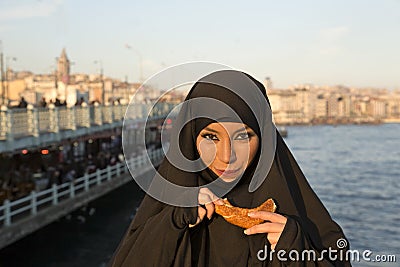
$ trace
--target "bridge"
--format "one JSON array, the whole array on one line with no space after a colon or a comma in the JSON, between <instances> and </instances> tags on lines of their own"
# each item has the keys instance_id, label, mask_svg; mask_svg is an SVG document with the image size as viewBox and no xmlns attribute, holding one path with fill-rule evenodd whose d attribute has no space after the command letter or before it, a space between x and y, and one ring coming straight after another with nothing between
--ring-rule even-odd
<instances>
[{"instance_id":1,"label":"bridge","mask_svg":"<svg viewBox=\"0 0 400 267\"><path fill-rule=\"evenodd\" d=\"M152 169L149 160L156 166L163 157L162 149L152 149L149 154L149 158L143 154L136 155L103 169L98 169L92 173L86 173L82 176L71 181L60 184L54 184L46 190L32 190L28 195L14 200L6 199L0 207L0 249L47 225L61 217L66 215L74 210L128 182L132 179L127 166L134 168L138 175L145 175ZM17 109L0 109L0 153L11 153L18 150L29 148L37 148L75 138L95 135L101 132L113 131L117 129L121 130L127 105L121 105L105 106L96 105L90 106L37 108ZM151 122L164 119L174 106L174 104L166 103L160 103L155 108L147 104L135 104L135 114L129 114L128 120L133 124L144 123L145 119Z\"/></svg>"},{"instance_id":2,"label":"bridge","mask_svg":"<svg viewBox=\"0 0 400 267\"><path fill-rule=\"evenodd\" d=\"M54 105L47 108L36 108L30 107L22 109L8 109L2 105L0 112L0 153L9 152L30 147L39 147L58 142L67 139L71 139L104 131L120 128L122 125L126 110L129 105L110 105L106 106L96 105L88 105L69 107L55 107ZM154 107L150 104L138 103L133 106L134 113L130 111L126 119L140 123L146 119L150 121L164 118L173 108L175 104L167 103L159 103Z\"/></svg>"}]
</instances>

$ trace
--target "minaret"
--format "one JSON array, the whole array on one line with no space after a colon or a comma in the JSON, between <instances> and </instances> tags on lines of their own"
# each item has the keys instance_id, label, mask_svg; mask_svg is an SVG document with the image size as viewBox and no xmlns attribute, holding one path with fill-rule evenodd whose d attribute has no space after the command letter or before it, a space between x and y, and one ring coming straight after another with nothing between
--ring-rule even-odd
<instances>
[{"instance_id":1,"label":"minaret","mask_svg":"<svg viewBox=\"0 0 400 267\"><path fill-rule=\"evenodd\" d=\"M58 57L57 70L57 79L58 81L62 81L64 84L68 84L69 80L70 72L70 62L66 54L65 48L63 48L63 49L59 58Z\"/></svg>"}]
</instances>

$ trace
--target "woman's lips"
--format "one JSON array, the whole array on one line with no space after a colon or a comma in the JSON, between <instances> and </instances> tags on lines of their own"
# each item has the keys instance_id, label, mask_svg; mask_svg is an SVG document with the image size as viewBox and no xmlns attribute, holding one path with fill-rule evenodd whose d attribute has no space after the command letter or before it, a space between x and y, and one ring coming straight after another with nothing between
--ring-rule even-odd
<instances>
[{"instance_id":1,"label":"woman's lips","mask_svg":"<svg viewBox=\"0 0 400 267\"><path fill-rule=\"evenodd\" d=\"M232 170L227 170L215 169L217 174L219 175L217 176L235 176L239 173L240 169L239 167L238 169Z\"/></svg>"}]
</instances>

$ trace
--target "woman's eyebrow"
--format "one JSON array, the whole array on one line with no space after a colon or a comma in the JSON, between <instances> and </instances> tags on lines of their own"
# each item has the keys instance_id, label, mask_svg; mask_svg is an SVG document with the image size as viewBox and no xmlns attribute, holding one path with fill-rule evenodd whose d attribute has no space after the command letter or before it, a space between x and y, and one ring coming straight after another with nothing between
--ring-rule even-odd
<instances>
[{"instance_id":1,"label":"woman's eyebrow","mask_svg":"<svg viewBox=\"0 0 400 267\"><path fill-rule=\"evenodd\" d=\"M235 134L239 132L245 131L250 132L255 132L248 126L244 126L246 127L243 127L234 131L233 134ZM219 131L212 128L207 127L203 129L205 130L203 131L207 131L215 133L220 133Z\"/></svg>"},{"instance_id":2,"label":"woman's eyebrow","mask_svg":"<svg viewBox=\"0 0 400 267\"><path fill-rule=\"evenodd\" d=\"M214 133L218 133L220 132L211 128L206 127L205 129L204 127L204 130L209 131Z\"/></svg>"},{"instance_id":3,"label":"woman's eyebrow","mask_svg":"<svg viewBox=\"0 0 400 267\"><path fill-rule=\"evenodd\" d=\"M237 132L245 131L249 132L253 132L252 128L248 127L250 126L246 126L244 127L239 129L234 132L235 135Z\"/></svg>"}]
</instances>

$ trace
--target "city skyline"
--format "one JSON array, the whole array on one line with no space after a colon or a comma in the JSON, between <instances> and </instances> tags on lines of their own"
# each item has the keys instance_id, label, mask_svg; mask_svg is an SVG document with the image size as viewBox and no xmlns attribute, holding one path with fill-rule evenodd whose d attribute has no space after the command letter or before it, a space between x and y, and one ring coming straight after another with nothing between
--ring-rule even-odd
<instances>
[{"instance_id":1,"label":"city skyline","mask_svg":"<svg viewBox=\"0 0 400 267\"><path fill-rule=\"evenodd\" d=\"M400 89L398 74L400 55L397 48L400 44L400 37L394 33L400 32L400 21L397 14L400 9L400 1L392 0L371 2L367 5L362 1L323 3L310 1L277 3L273 2L255 2L252 6L223 1L217 3L207 2L193 4L177 1L170 3L131 3L127 1L115 1L106 3L53 0L1 1L0 6L0 38L7 65L17 71L27 70L36 73L49 73L55 69L56 59L64 47L72 63L71 73L100 73L99 65L94 61L101 61L104 69L104 75L123 80L127 77L130 82L139 80L141 70L145 79L166 67L190 61L213 61L246 71L262 80L270 76L275 88L286 88L294 84L336 85L340 84L353 87L372 87L392 89Z\"/></svg>"}]
</instances>

